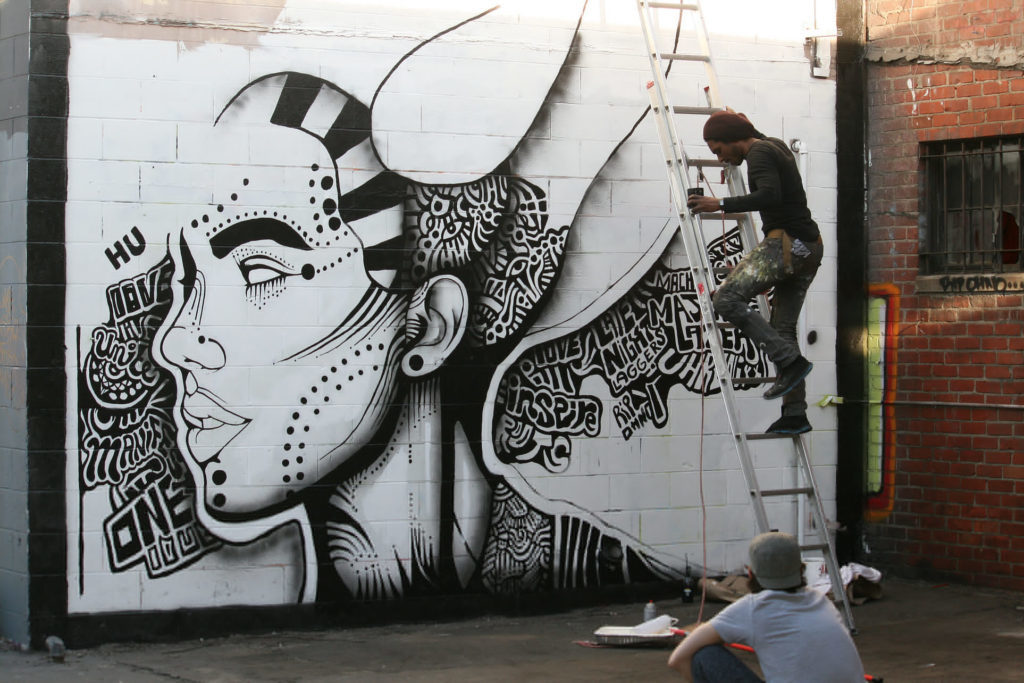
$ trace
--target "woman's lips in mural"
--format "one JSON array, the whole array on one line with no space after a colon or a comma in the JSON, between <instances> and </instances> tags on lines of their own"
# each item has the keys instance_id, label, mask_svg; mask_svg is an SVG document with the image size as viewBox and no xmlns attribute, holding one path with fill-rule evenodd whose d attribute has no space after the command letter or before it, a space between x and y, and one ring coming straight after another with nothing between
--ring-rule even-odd
<instances>
[{"instance_id":1,"label":"woman's lips in mural","mask_svg":"<svg viewBox=\"0 0 1024 683\"><path fill-rule=\"evenodd\" d=\"M213 395L197 386L194 379L190 374L186 380L186 391L182 404L182 415L188 426L187 441L191 456L202 465L214 457L249 424L250 420L227 409Z\"/></svg>"}]
</instances>

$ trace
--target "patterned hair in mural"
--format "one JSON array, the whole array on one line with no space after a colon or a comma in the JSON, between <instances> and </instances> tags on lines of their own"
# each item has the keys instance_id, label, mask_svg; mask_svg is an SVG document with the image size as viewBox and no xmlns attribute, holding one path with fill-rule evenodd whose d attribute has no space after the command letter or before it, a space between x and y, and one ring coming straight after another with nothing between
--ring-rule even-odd
<instances>
[{"instance_id":1,"label":"patterned hair in mural","mask_svg":"<svg viewBox=\"0 0 1024 683\"><path fill-rule=\"evenodd\" d=\"M699 305L689 269L673 270L658 262L636 286L593 323L572 334L537 347L519 359L502 380L497 399L494 442L497 458L506 463L536 462L552 472L562 471L570 464L572 438L599 436L603 403L599 397L580 393L585 378L600 377L614 399L612 414L615 425L626 440L648 423L662 429L668 422L668 393L673 386L681 385L689 391L704 395L720 392L702 334ZM722 344L734 378L757 377L767 373L766 360L753 343L740 335L727 335ZM720 280L726 266L734 265L742 255L738 230L733 230L709 243L708 254Z\"/></svg>"},{"instance_id":2,"label":"patterned hair in mural","mask_svg":"<svg viewBox=\"0 0 1024 683\"><path fill-rule=\"evenodd\" d=\"M107 486L113 512L102 525L110 568L120 572L142 562L152 578L179 570L221 544L196 522L192 480L177 449L173 419L174 387L171 375L153 363L151 347L154 333L171 305L170 283L173 267L170 259L165 259L145 274L113 284L106 291L110 319L92 332L91 348L79 371L80 487L83 492Z\"/></svg>"}]
</instances>

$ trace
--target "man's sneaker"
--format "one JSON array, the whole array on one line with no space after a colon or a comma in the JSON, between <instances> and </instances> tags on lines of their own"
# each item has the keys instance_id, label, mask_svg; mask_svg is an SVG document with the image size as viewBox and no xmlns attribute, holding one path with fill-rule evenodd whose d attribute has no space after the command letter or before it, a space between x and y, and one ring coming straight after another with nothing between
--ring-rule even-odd
<instances>
[{"instance_id":1,"label":"man's sneaker","mask_svg":"<svg viewBox=\"0 0 1024 683\"><path fill-rule=\"evenodd\" d=\"M812 363L802 356L799 357L784 367L780 372L775 382L764 394L764 399L773 399L782 396L790 391L798 385L810 372L813 367Z\"/></svg>"},{"instance_id":2,"label":"man's sneaker","mask_svg":"<svg viewBox=\"0 0 1024 683\"><path fill-rule=\"evenodd\" d=\"M802 434L811 431L812 428L805 414L796 415L782 416L771 425L765 432L769 433L793 435Z\"/></svg>"}]
</instances>

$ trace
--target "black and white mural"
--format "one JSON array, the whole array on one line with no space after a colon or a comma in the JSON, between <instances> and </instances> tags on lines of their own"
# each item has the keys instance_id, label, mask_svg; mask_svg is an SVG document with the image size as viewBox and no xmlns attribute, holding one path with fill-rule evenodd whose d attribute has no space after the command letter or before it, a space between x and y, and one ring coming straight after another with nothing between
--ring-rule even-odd
<instances>
[{"instance_id":1,"label":"black and white mural","mask_svg":"<svg viewBox=\"0 0 1024 683\"><path fill-rule=\"evenodd\" d=\"M502 594L679 578L684 564L678 549L640 529L644 500L626 509L609 492L615 473L595 469L602 448L626 463L645 437L672 434L672 405L716 393L692 282L672 236L674 226L642 89L646 64L642 53L618 56L610 46L637 36L602 22L604 5L578 1L536 18L516 3L432 14L424 26L385 38L372 29L341 31L334 43L314 35L299 57L272 42L262 48L201 45L175 51L139 37L133 49L167 60L118 85L140 88L143 114L108 112L100 127L104 147L89 159L89 132L105 103L74 104L89 80L71 78L68 235L73 316L74 469L69 500L69 601L72 611L151 609L204 605L388 599L466 591ZM744 338L725 340L730 360L739 376L766 375L766 361ZM723 267L739 259L739 236L728 230L709 241L712 260ZM76 41L84 65L118 55L110 45L87 34ZM701 530L676 527L680 542L699 542ZM676 452L680 471L693 471L695 454ZM182 82L160 88L175 73Z\"/></svg>"}]
</instances>

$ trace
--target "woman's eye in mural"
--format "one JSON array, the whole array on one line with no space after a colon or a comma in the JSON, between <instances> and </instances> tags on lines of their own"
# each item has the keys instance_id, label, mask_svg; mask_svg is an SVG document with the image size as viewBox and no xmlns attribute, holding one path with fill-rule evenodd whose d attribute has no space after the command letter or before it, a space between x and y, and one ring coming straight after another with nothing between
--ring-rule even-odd
<instances>
[{"instance_id":1,"label":"woman's eye in mural","mask_svg":"<svg viewBox=\"0 0 1024 683\"><path fill-rule=\"evenodd\" d=\"M283 247L289 253L310 252L311 248L289 224L273 218L255 218L234 224L210 237L210 245L213 256L217 259L233 258L245 283L245 296L250 303L261 309L272 298L279 296L284 289L288 277L301 274L304 279L311 279L316 269L310 264L304 264L298 269L274 254ZM274 253L267 250L267 243L273 243Z\"/></svg>"},{"instance_id":2,"label":"woman's eye in mural","mask_svg":"<svg viewBox=\"0 0 1024 683\"><path fill-rule=\"evenodd\" d=\"M286 277L297 274L294 270L276 259L262 255L255 255L238 259L237 262L248 289L260 285L265 285L277 281L283 281Z\"/></svg>"},{"instance_id":3,"label":"woman's eye in mural","mask_svg":"<svg viewBox=\"0 0 1024 683\"><path fill-rule=\"evenodd\" d=\"M245 284L245 297L252 304L262 308L270 299L279 295L285 288L287 278L299 274L295 269L281 261L267 255L255 254L246 256L236 257L236 262Z\"/></svg>"}]
</instances>

